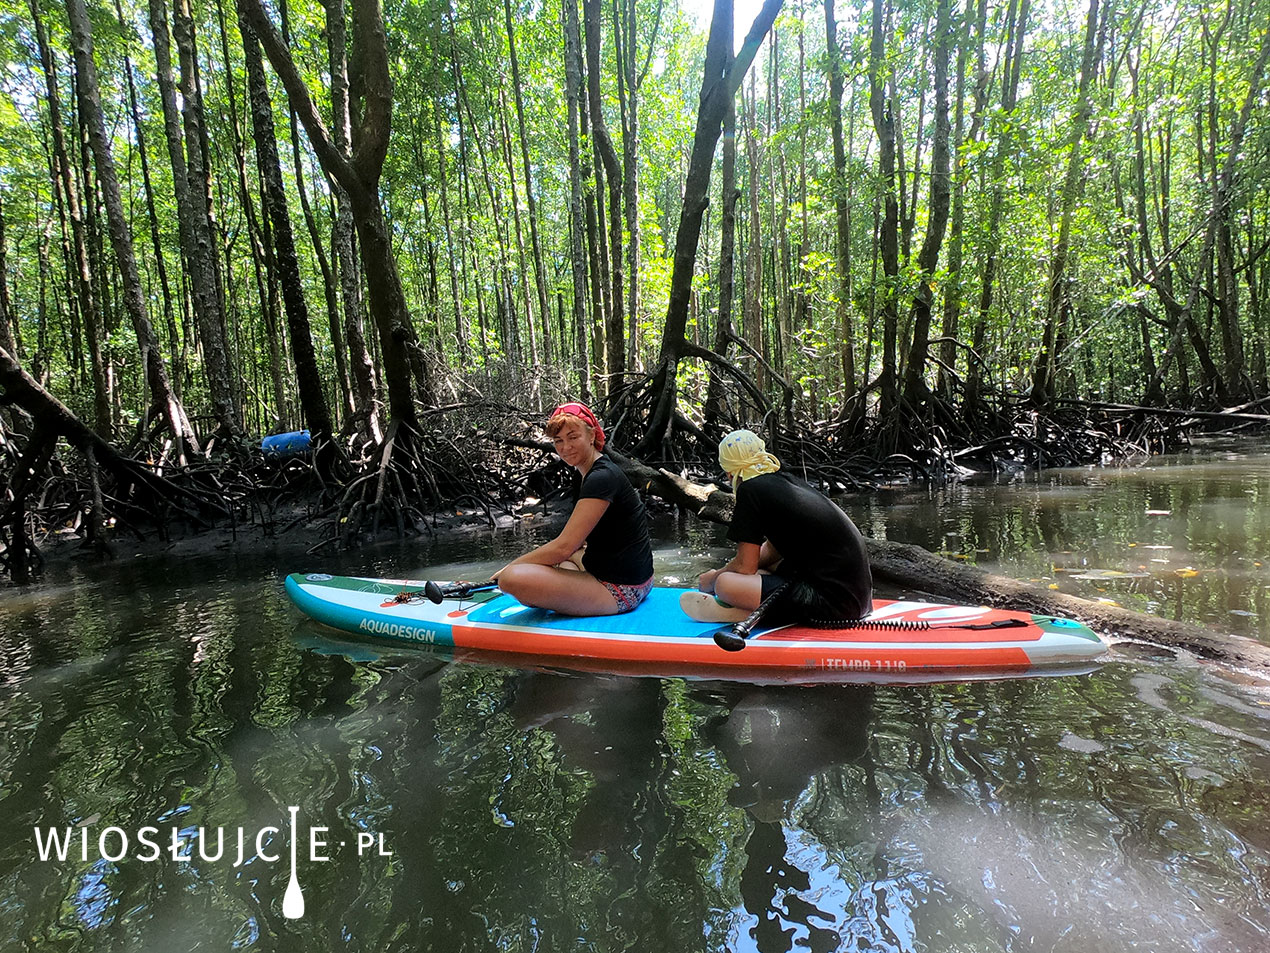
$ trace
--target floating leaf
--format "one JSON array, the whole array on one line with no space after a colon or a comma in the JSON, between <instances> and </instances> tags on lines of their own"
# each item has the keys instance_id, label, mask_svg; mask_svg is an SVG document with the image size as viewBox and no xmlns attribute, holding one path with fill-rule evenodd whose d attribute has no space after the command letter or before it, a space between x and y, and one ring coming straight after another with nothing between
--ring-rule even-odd
<instances>
[{"instance_id":1,"label":"floating leaf","mask_svg":"<svg viewBox=\"0 0 1270 953\"><path fill-rule=\"evenodd\" d=\"M1146 577L1147 573L1143 572L1134 572L1106 569L1087 569L1070 577L1074 579L1084 581L1113 581L1127 579L1136 579Z\"/></svg>"},{"instance_id":2,"label":"floating leaf","mask_svg":"<svg viewBox=\"0 0 1270 953\"><path fill-rule=\"evenodd\" d=\"M1189 578L1199 575L1198 571L1190 567L1186 567L1175 570L1176 575L1182 578Z\"/></svg>"}]
</instances>

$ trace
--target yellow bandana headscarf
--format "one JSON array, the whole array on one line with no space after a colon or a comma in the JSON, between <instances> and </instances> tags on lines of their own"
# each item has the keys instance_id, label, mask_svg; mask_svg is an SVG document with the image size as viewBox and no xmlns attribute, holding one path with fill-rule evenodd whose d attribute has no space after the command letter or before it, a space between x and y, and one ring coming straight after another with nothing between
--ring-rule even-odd
<instances>
[{"instance_id":1,"label":"yellow bandana headscarf","mask_svg":"<svg viewBox=\"0 0 1270 953\"><path fill-rule=\"evenodd\" d=\"M743 429L734 431L726 436L720 443L718 455L720 466L731 476L734 493L740 482L762 474L776 472L782 467L776 457L766 451L764 441L753 432Z\"/></svg>"}]
</instances>

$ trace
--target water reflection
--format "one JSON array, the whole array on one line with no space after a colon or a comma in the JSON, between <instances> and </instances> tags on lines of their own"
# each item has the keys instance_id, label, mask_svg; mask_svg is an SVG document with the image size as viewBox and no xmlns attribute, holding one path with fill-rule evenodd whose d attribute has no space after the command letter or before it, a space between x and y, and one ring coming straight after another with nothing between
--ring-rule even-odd
<instances>
[{"instance_id":1,"label":"water reflection","mask_svg":"<svg viewBox=\"0 0 1270 953\"><path fill-rule=\"evenodd\" d=\"M866 760L869 746L868 733L873 689L868 686L846 686L813 691L784 688L747 689L736 685L715 693L722 710L703 725L704 736L720 751L737 780L728 794L728 803L746 809L754 822L744 848L746 861L738 882L742 904L752 923L735 927L734 938L745 932L761 953L806 948L825 951L839 949L846 938L835 928L845 904L837 871L820 846L791 823L795 806L816 779L833 784L825 775L831 768ZM869 839L871 823L854 833L857 839ZM865 800L877 809L876 790ZM837 899L832 908L825 901Z\"/></svg>"},{"instance_id":2,"label":"water reflection","mask_svg":"<svg viewBox=\"0 0 1270 953\"><path fill-rule=\"evenodd\" d=\"M538 728L548 733L558 756L569 771L586 780L566 846L572 859L600 860L608 854L627 855L640 845L640 821L646 814L652 795L644 778L629 770L630 764L655 765L665 759L662 747L661 684L653 679L528 672L516 677L509 711L514 725L526 733Z\"/></svg>"}]
</instances>

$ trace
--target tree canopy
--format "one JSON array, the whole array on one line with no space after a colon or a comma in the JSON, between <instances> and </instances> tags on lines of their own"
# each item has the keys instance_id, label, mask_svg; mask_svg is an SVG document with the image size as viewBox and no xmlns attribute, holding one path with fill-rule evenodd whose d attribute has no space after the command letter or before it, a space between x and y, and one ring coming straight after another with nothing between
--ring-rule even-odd
<instances>
[{"instance_id":1,"label":"tree canopy","mask_svg":"<svg viewBox=\"0 0 1270 953\"><path fill-rule=\"evenodd\" d=\"M1261 0L1155 5L1133 0L1034 3L1030 0L771 0L735 24L732 0L690 10L672 0L457 0L238 0L26 1L0 9L0 349L105 440L168 435L170 452L197 456L207 441L300 428L379 441L433 408L474 400L506 401L534 413L567 394L601 402L625 444L655 455L670 431L706 434L732 422L831 421L903 449L935 430L977 439L1008 405L1047 411L1068 400L1211 408L1250 405L1270 395L1266 366L1270 231L1266 73L1268 8Z\"/></svg>"}]
</instances>

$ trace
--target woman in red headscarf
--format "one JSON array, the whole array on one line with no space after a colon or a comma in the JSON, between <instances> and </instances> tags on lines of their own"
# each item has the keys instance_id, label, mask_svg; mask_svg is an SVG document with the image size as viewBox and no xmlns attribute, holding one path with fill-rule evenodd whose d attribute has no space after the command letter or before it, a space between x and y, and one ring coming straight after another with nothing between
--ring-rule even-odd
<instances>
[{"instance_id":1,"label":"woman in red headscarf","mask_svg":"<svg viewBox=\"0 0 1270 953\"><path fill-rule=\"evenodd\" d=\"M557 538L512 561L492 576L502 590L524 604L572 615L607 615L630 611L641 603L652 586L653 567L651 546L644 504L622 470L604 453L605 431L593 412L586 405L572 401L556 407L545 426L560 459L574 469L574 509Z\"/></svg>"}]
</instances>

